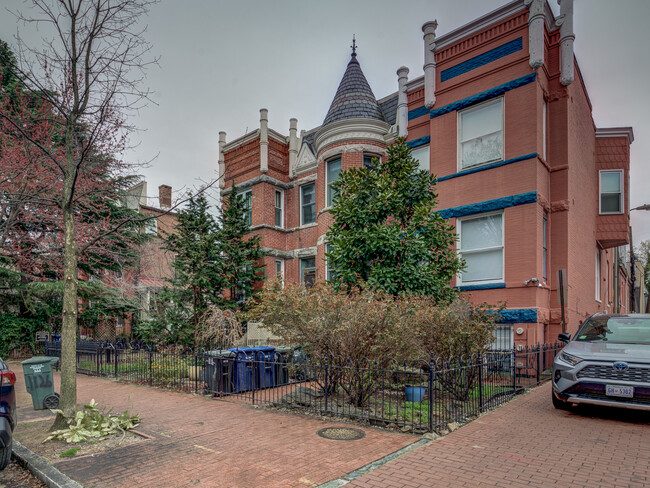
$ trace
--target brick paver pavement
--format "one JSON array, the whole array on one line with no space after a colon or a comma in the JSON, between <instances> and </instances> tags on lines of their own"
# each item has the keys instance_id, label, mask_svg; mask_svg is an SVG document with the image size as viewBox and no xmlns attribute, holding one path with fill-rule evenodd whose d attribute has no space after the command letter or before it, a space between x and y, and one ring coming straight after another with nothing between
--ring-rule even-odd
<instances>
[{"instance_id":1,"label":"brick paver pavement","mask_svg":"<svg viewBox=\"0 0 650 488\"><path fill-rule=\"evenodd\" d=\"M591 488L650 487L650 417L648 413L620 409L582 408L569 412L555 410L551 403L551 384L546 384L465 426L447 436L400 457L348 484L344 488L492 487L587 487Z\"/></svg>"},{"instance_id":2,"label":"brick paver pavement","mask_svg":"<svg viewBox=\"0 0 650 488\"><path fill-rule=\"evenodd\" d=\"M120 412L127 409L142 416L142 423L137 429L151 438L102 454L57 462L56 467L86 487L311 487L339 477L417 441L416 437L365 428L366 437L356 441L332 441L320 437L315 433L321 428L344 424L272 411L196 396L78 375L78 402L88 402L91 398ZM18 374L18 421L27 421L48 416L49 412L33 410L30 398L25 389L20 364L15 362L10 366ZM55 383L58 392L60 378L56 372Z\"/></svg>"}]
</instances>

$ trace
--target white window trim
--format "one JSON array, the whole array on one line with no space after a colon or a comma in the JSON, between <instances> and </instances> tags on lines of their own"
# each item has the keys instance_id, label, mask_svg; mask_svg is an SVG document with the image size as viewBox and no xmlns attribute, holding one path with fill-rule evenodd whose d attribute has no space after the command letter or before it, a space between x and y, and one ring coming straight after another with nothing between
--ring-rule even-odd
<instances>
[{"instance_id":1,"label":"white window trim","mask_svg":"<svg viewBox=\"0 0 650 488\"><path fill-rule=\"evenodd\" d=\"M602 303L601 294L601 253L600 249L596 246L595 263L595 299L598 303Z\"/></svg>"},{"instance_id":2,"label":"white window trim","mask_svg":"<svg viewBox=\"0 0 650 488\"><path fill-rule=\"evenodd\" d=\"M458 237L457 246L457 255L462 258L463 253L461 244L462 240L462 226L463 222L495 215L502 215L502 245L485 248L477 249L468 252L471 254L482 251L486 251L501 248L502 250L502 268L501 272L502 276L500 279L475 281L463 283L462 278L462 272L458 273L457 278L457 285L461 286L465 285L469 286L473 285L492 284L505 283L505 214L503 210L471 215L466 217L458 218L456 225Z\"/></svg>"},{"instance_id":3,"label":"white window trim","mask_svg":"<svg viewBox=\"0 0 650 488\"><path fill-rule=\"evenodd\" d=\"M379 159L381 162L381 155L376 153L368 152L364 152L362 158L362 167L365 167L365 158L370 156L371 160L375 158Z\"/></svg>"},{"instance_id":4,"label":"white window trim","mask_svg":"<svg viewBox=\"0 0 650 488\"><path fill-rule=\"evenodd\" d=\"M599 207L599 215L619 215L624 214L625 210L624 205L624 189L623 170L599 170L599 191L598 195ZM603 212L601 207L602 203L602 173L619 173L619 183L620 187L619 200L619 205L621 210L618 212Z\"/></svg>"},{"instance_id":5,"label":"white window trim","mask_svg":"<svg viewBox=\"0 0 650 488\"><path fill-rule=\"evenodd\" d=\"M316 256L304 256L306 257L301 257L298 264L299 264L300 284L305 284L305 277L304 275L302 263L307 260L313 258L314 260L314 284L316 284L316 271L317 269Z\"/></svg>"},{"instance_id":6,"label":"white window trim","mask_svg":"<svg viewBox=\"0 0 650 488\"><path fill-rule=\"evenodd\" d=\"M412 154L415 151L421 150L426 148L428 151L428 159L427 170L430 174L431 172L431 159L430 144L422 144L422 145L412 148L411 150ZM418 167L419 170L423 170L425 168Z\"/></svg>"},{"instance_id":7,"label":"white window trim","mask_svg":"<svg viewBox=\"0 0 650 488\"><path fill-rule=\"evenodd\" d=\"M285 263L284 259L275 259L274 262L274 266L277 266L277 263L280 263L280 279L282 283L282 288L284 288L285 278ZM277 273L277 268L274 269L276 279L278 278Z\"/></svg>"},{"instance_id":8,"label":"white window trim","mask_svg":"<svg viewBox=\"0 0 650 488\"><path fill-rule=\"evenodd\" d=\"M329 260L326 255L325 257L325 267L326 281L329 282L331 281L331 270ZM328 253L330 244L329 243L325 243L325 253Z\"/></svg>"},{"instance_id":9,"label":"white window trim","mask_svg":"<svg viewBox=\"0 0 650 488\"><path fill-rule=\"evenodd\" d=\"M280 206L281 213L280 224L279 226L275 225L274 226L279 228L283 228L285 227L284 223L285 219L285 195L283 190L275 188L274 199L274 225L275 223L275 209L278 209L275 205L275 197L277 193L280 193L280 202L281 208Z\"/></svg>"},{"instance_id":10,"label":"white window trim","mask_svg":"<svg viewBox=\"0 0 650 488\"><path fill-rule=\"evenodd\" d=\"M457 168L458 172L478 167L492 163L504 160L505 146L505 97L501 96L501 97L494 98L457 112ZM501 105L501 135L501 153L500 157L465 167L462 164L462 142L461 138L462 132L462 115L476 110L482 107L496 102L499 101Z\"/></svg>"},{"instance_id":11,"label":"white window trim","mask_svg":"<svg viewBox=\"0 0 650 488\"><path fill-rule=\"evenodd\" d=\"M251 207L246 212L245 210L245 215L249 210L251 213L251 217L250 221L249 226L252 226L252 189L248 189L239 193L238 196L241 196L244 201L244 205L246 202L246 196L249 192L251 195Z\"/></svg>"},{"instance_id":12,"label":"white window trim","mask_svg":"<svg viewBox=\"0 0 650 488\"><path fill-rule=\"evenodd\" d=\"M155 216L154 218L150 218L150 219L145 221L145 233L148 234L153 235L157 235L158 233L158 220Z\"/></svg>"},{"instance_id":13,"label":"white window trim","mask_svg":"<svg viewBox=\"0 0 650 488\"><path fill-rule=\"evenodd\" d=\"M299 195L300 217L300 227L314 224L316 223L315 219L313 222L305 223L304 224L303 213L303 191L305 187L312 185L314 185L314 201L315 199L315 183L311 182L300 186ZM315 208L315 201L314 203L314 210Z\"/></svg>"},{"instance_id":14,"label":"white window trim","mask_svg":"<svg viewBox=\"0 0 650 488\"><path fill-rule=\"evenodd\" d=\"M338 160L341 166L339 173L339 178L342 170L342 158L341 154L336 156L329 159L325 162L325 183L326 181L325 189L326 187L325 196L325 208L331 208L333 203L328 202L329 195L330 191L330 184L328 174L329 176L329 164L333 162Z\"/></svg>"}]
</instances>

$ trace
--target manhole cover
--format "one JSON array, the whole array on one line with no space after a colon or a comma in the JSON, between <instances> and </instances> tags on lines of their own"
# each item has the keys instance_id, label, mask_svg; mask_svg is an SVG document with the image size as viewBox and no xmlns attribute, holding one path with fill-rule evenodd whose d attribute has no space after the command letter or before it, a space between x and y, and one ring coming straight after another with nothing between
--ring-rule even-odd
<instances>
[{"instance_id":1,"label":"manhole cover","mask_svg":"<svg viewBox=\"0 0 650 488\"><path fill-rule=\"evenodd\" d=\"M333 427L335 428L326 428L318 430L317 433L321 437L332 440L356 440L364 438L366 433L359 429Z\"/></svg>"}]
</instances>

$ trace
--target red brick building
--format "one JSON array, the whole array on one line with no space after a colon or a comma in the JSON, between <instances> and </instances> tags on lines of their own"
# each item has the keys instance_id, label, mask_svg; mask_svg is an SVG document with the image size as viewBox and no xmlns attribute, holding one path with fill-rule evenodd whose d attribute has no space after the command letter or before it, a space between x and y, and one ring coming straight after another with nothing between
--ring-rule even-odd
<instances>
[{"instance_id":1,"label":"red brick building","mask_svg":"<svg viewBox=\"0 0 650 488\"><path fill-rule=\"evenodd\" d=\"M165 248L165 236L174 233L177 219L177 213L170 210L172 203L172 188L167 185L159 185L158 206L152 205L147 195L147 183L143 181L130 190L126 205L137 210L146 217L154 217L144 223L143 231L152 236L138 251L138 262L136 268L126 271L127 275L124 279L134 294L138 296L141 304L140 320L147 320L155 296L164 286L168 286L168 280L174 277L174 270L173 266L174 254ZM131 334L130 323L127 321L122 332L127 335Z\"/></svg>"},{"instance_id":2,"label":"red brick building","mask_svg":"<svg viewBox=\"0 0 650 488\"><path fill-rule=\"evenodd\" d=\"M269 128L266 109L261 109L260 128L226 144L226 133L220 133L219 146L222 195L228 194L233 180L248 202L251 231L262 236L267 274L276 272L292 283L327 279L326 234L330 224L331 185L341 170L360 166L373 157L385 157L387 145L403 134L423 167L438 176L439 210L456 226L458 235L457 249L468 265L452 285L471 293L476 302L507 302L500 333L504 341L518 345L554 340L562 326L557 270L566 270L565 314L568 332L574 332L582 318L599 311L629 311L631 280L625 264L623 246L629 245L629 147L634 138L631 127L596 128L592 117L591 103L573 52L573 0L561 0L561 15L556 18L544 0L516 0L437 39L435 21L424 24L424 75L409 80L407 67L398 69L398 91L377 101L363 73L354 51L323 125L297 134L297 120L291 118L288 137Z\"/></svg>"}]
</instances>

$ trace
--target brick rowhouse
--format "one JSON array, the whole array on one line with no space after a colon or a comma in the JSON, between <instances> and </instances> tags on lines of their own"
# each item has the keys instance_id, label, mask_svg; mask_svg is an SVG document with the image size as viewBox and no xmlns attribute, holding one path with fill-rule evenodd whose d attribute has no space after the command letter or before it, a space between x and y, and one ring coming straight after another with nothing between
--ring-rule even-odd
<instances>
[{"instance_id":1,"label":"brick rowhouse","mask_svg":"<svg viewBox=\"0 0 650 488\"><path fill-rule=\"evenodd\" d=\"M219 170L222 196L229 194L233 181L250 206L251 232L259 235L268 255L264 260L266 275L280 274L291 283L327 279L326 233L331 223L329 185L341 171L362 165L371 157L385 157L387 147L399 136L405 136L421 166L438 176L439 211L457 227L459 252L469 266L451 285L468 292L475 302L507 303L498 335L502 345L516 346L554 340L562 329L557 270L566 270L566 330L573 333L586 316L600 311L628 312L631 281L622 256L630 240L629 213L629 147L634 138L631 127L596 128L592 117L591 103L573 52L573 0L561 0L561 14L556 18L545 0L516 0L436 39L437 21L424 23L424 75L408 81L408 67L397 70L398 91L377 101L360 67L355 48L323 125L297 134L297 119L290 120L288 137L269 128L267 109L260 110L260 128L227 143L224 131L219 134Z\"/></svg>"}]
</instances>

